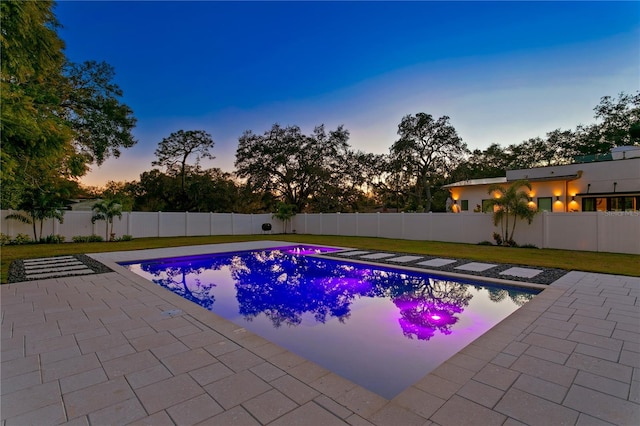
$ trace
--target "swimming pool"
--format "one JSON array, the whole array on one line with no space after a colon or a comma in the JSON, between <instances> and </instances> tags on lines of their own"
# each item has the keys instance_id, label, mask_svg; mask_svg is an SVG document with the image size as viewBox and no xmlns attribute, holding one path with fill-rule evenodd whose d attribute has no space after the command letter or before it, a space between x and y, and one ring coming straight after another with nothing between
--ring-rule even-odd
<instances>
[{"instance_id":1,"label":"swimming pool","mask_svg":"<svg viewBox=\"0 0 640 426\"><path fill-rule=\"evenodd\" d=\"M535 290L488 285L470 281L460 281L411 271L312 256L333 249L307 246L293 246L281 248L162 259L122 264L130 270L231 321L386 398L392 398L425 375L537 294Z\"/></svg>"}]
</instances>

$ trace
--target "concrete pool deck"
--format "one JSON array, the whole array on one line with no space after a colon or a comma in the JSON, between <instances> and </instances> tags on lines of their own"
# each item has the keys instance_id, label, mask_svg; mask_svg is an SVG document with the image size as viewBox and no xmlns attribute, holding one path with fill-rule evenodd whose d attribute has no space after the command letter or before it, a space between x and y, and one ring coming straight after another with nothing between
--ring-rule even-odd
<instances>
[{"instance_id":1,"label":"concrete pool deck","mask_svg":"<svg viewBox=\"0 0 640 426\"><path fill-rule=\"evenodd\" d=\"M114 262L286 245L263 241L252 244L244 243L98 254L91 256L115 270L109 273L37 280L0 286L2 313L1 426L32 424L112 425L116 424L323 425L465 425L567 424L572 425L640 425L640 278L571 271L549 286L543 292L392 400L386 400L120 267Z\"/></svg>"}]
</instances>

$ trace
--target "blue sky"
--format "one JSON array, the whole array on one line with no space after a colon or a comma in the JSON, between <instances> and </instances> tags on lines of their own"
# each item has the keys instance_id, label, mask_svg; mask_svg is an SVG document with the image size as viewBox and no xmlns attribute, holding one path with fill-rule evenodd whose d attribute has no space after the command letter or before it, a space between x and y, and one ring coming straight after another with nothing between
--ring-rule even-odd
<instances>
[{"instance_id":1,"label":"blue sky","mask_svg":"<svg viewBox=\"0 0 640 426\"><path fill-rule=\"evenodd\" d=\"M593 122L593 110L602 96L640 90L640 2L205 2L124 1L94 2L60 1L54 10L63 28L58 32L66 43L66 54L72 61L103 60L116 67L116 81L124 91L123 101L133 108L138 124L134 132L139 144L85 176L83 183L100 186L110 180L133 180L152 168L153 154L160 140L176 130L205 130L213 136L215 159L202 164L232 172L238 138L247 128L261 134L273 124L298 125L307 133L322 122L330 129L342 124L351 132L350 146L366 152L386 153L397 137L397 126L404 115L427 112L436 118L446 114L469 147L483 149L495 142L505 146L558 129Z\"/></svg>"}]
</instances>

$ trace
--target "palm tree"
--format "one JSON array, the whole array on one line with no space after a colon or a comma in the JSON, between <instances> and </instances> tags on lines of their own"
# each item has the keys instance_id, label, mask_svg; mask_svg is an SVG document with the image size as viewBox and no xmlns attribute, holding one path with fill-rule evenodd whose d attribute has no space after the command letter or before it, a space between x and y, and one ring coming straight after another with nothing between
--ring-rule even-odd
<instances>
[{"instance_id":1,"label":"palm tree","mask_svg":"<svg viewBox=\"0 0 640 426\"><path fill-rule=\"evenodd\" d=\"M23 223L32 224L33 228L34 241L38 241L42 238L43 224L46 219L56 219L62 224L64 213L61 201L57 194L46 192L39 188L32 188L25 191L21 201L17 206L18 210L22 211L27 214L14 213L7 215L4 219L10 219L17 220ZM39 235L37 235L36 226L37 221L39 224Z\"/></svg>"},{"instance_id":2,"label":"palm tree","mask_svg":"<svg viewBox=\"0 0 640 426\"><path fill-rule=\"evenodd\" d=\"M525 180L519 180L514 182L506 189L498 184L491 185L488 189L488 193L496 193L496 196L488 202L485 211L493 210L493 220L495 227L500 224L502 233L501 237L503 245L515 245L513 238L516 224L518 219L527 220L530 225L537 211L528 205L529 197L528 195L532 188L531 184ZM512 216L513 222L510 229L509 221ZM522 187L526 187L529 191L521 190Z\"/></svg>"},{"instance_id":3,"label":"palm tree","mask_svg":"<svg viewBox=\"0 0 640 426\"><path fill-rule=\"evenodd\" d=\"M284 233L287 234L287 225L290 221L292 217L296 215L296 206L292 204L278 203L277 212L272 215L272 217L278 219L282 221L284 225Z\"/></svg>"},{"instance_id":4,"label":"palm tree","mask_svg":"<svg viewBox=\"0 0 640 426\"><path fill-rule=\"evenodd\" d=\"M110 242L113 238L109 236L113 236L113 220L116 216L121 219L122 215L122 205L116 200L102 200L93 205L92 209L94 213L90 221L94 223L99 220L106 220L106 235L105 240Z\"/></svg>"}]
</instances>

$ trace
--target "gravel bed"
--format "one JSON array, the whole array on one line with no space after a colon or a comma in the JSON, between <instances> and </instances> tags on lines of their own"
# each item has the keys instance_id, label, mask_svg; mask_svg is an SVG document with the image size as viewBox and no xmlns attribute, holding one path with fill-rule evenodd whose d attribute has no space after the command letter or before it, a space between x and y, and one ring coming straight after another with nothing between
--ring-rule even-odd
<instances>
[{"instance_id":1,"label":"gravel bed","mask_svg":"<svg viewBox=\"0 0 640 426\"><path fill-rule=\"evenodd\" d=\"M26 281L30 281L25 272L23 260L15 260L10 264L8 272L7 282L12 283ZM113 272L113 270L92 258L83 254L73 255L74 257L97 274L104 273ZM74 276L73 273L66 274L62 273L57 277Z\"/></svg>"}]
</instances>

